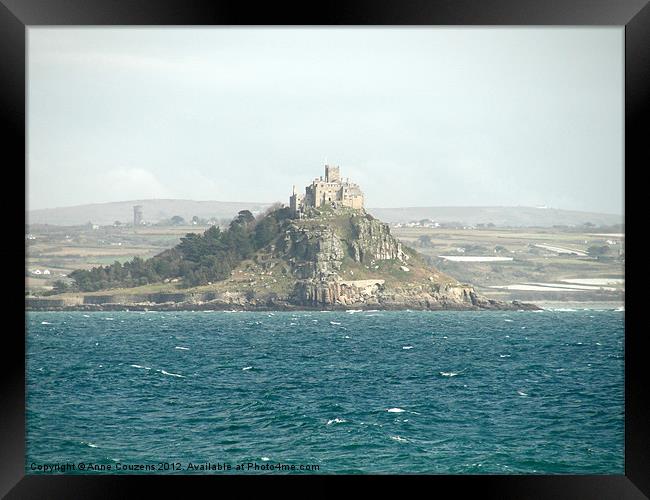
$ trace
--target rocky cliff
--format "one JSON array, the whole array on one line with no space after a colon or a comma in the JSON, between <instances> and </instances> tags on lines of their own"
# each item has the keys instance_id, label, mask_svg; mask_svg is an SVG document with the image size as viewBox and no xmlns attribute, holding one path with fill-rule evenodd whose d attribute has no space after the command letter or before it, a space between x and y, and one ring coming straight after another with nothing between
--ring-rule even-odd
<instances>
[{"instance_id":1,"label":"rocky cliff","mask_svg":"<svg viewBox=\"0 0 650 500\"><path fill-rule=\"evenodd\" d=\"M291 222L287 225L282 243L278 248L278 255L286 258L292 263L294 270L304 278L322 278L335 275L341 271L344 259L349 258L355 263L366 265L381 261L397 260L405 264L409 257L403 250L401 243L391 236L389 226L381 222L364 212L347 209L339 209L340 213L334 210L323 214L314 210L311 218L301 219Z\"/></svg>"},{"instance_id":2,"label":"rocky cliff","mask_svg":"<svg viewBox=\"0 0 650 500\"><path fill-rule=\"evenodd\" d=\"M392 309L468 309L477 308L500 309L523 308L528 307L518 303L512 304L491 301L478 296L473 287L461 284L426 265L422 258L412 250L403 248L402 244L391 235L389 226L365 212L346 209L320 211L314 210L303 219L292 221L287 227L281 243L275 253L290 263L296 280L290 299L292 303L310 307L358 307Z\"/></svg>"}]
</instances>

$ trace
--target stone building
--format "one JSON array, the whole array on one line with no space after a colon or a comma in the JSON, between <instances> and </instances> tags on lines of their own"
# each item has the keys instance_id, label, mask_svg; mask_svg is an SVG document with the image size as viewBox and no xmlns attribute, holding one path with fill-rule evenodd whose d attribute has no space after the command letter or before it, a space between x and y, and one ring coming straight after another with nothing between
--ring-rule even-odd
<instances>
[{"instance_id":1,"label":"stone building","mask_svg":"<svg viewBox=\"0 0 650 500\"><path fill-rule=\"evenodd\" d=\"M340 166L335 166L325 165L325 177L320 177L314 180L310 185L306 186L304 194L296 193L295 184L293 187L293 192L289 200L289 206L294 214L299 214L309 207L313 207L317 208L329 204L336 206L343 206L358 209L362 209L364 204L364 196L358 185L354 183L350 183L348 179L343 180L340 175Z\"/></svg>"},{"instance_id":2,"label":"stone building","mask_svg":"<svg viewBox=\"0 0 650 500\"><path fill-rule=\"evenodd\" d=\"M143 207L140 205L137 205L133 206L133 224L134 226L138 226L143 224Z\"/></svg>"}]
</instances>

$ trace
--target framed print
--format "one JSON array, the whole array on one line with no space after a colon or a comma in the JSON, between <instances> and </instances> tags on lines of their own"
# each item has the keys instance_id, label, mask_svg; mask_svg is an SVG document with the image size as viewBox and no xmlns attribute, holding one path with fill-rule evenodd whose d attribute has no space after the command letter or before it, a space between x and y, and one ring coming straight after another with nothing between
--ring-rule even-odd
<instances>
[{"instance_id":1,"label":"framed print","mask_svg":"<svg viewBox=\"0 0 650 500\"><path fill-rule=\"evenodd\" d=\"M7 265L8 283L23 283L24 315L16 291L6 286L6 313L19 323L4 340L2 493L12 498L120 496L146 476L159 481L227 479L335 481L352 476L425 482L500 498L642 498L650 492L643 329L637 326L642 293L628 291L626 220L640 213L625 188L647 158L642 122L647 118L650 8L644 1L565 2L562 6L532 2L478 1L351 4L314 13L276 9L247 10L232 2L2 2L2 74L6 148L16 159L5 164L6 174L18 172L11 209L25 205L24 218L12 216L6 222L24 228L24 269ZM6 243L6 260L21 260L11 243Z\"/></svg>"}]
</instances>

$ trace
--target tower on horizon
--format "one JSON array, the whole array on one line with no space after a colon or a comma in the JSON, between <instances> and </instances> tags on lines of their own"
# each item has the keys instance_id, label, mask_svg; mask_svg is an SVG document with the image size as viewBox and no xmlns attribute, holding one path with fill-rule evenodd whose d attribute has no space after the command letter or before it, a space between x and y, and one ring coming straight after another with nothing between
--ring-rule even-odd
<instances>
[{"instance_id":1,"label":"tower on horizon","mask_svg":"<svg viewBox=\"0 0 650 500\"><path fill-rule=\"evenodd\" d=\"M143 207L140 205L136 205L134 206L133 207L133 225L137 227L137 226L142 225L143 221Z\"/></svg>"}]
</instances>

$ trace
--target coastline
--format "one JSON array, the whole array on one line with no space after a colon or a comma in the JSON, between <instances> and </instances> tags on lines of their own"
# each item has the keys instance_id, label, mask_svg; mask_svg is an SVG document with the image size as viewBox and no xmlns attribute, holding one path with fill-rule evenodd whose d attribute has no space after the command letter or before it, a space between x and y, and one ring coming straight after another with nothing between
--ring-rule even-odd
<instances>
[{"instance_id":1,"label":"coastline","mask_svg":"<svg viewBox=\"0 0 650 500\"><path fill-rule=\"evenodd\" d=\"M534 304L515 301L511 302L490 301L481 305L477 305L461 303L405 304L381 304L345 305L341 304L323 305L307 305L278 302L258 304L247 304L219 302L174 302L156 303L152 302L142 303L103 303L57 304L55 300L37 299L38 303L30 303L29 298L26 302L26 311L99 311L237 311L260 312L303 311L347 311L351 310L366 311L477 311L501 310L508 311L542 310L542 308Z\"/></svg>"}]
</instances>

